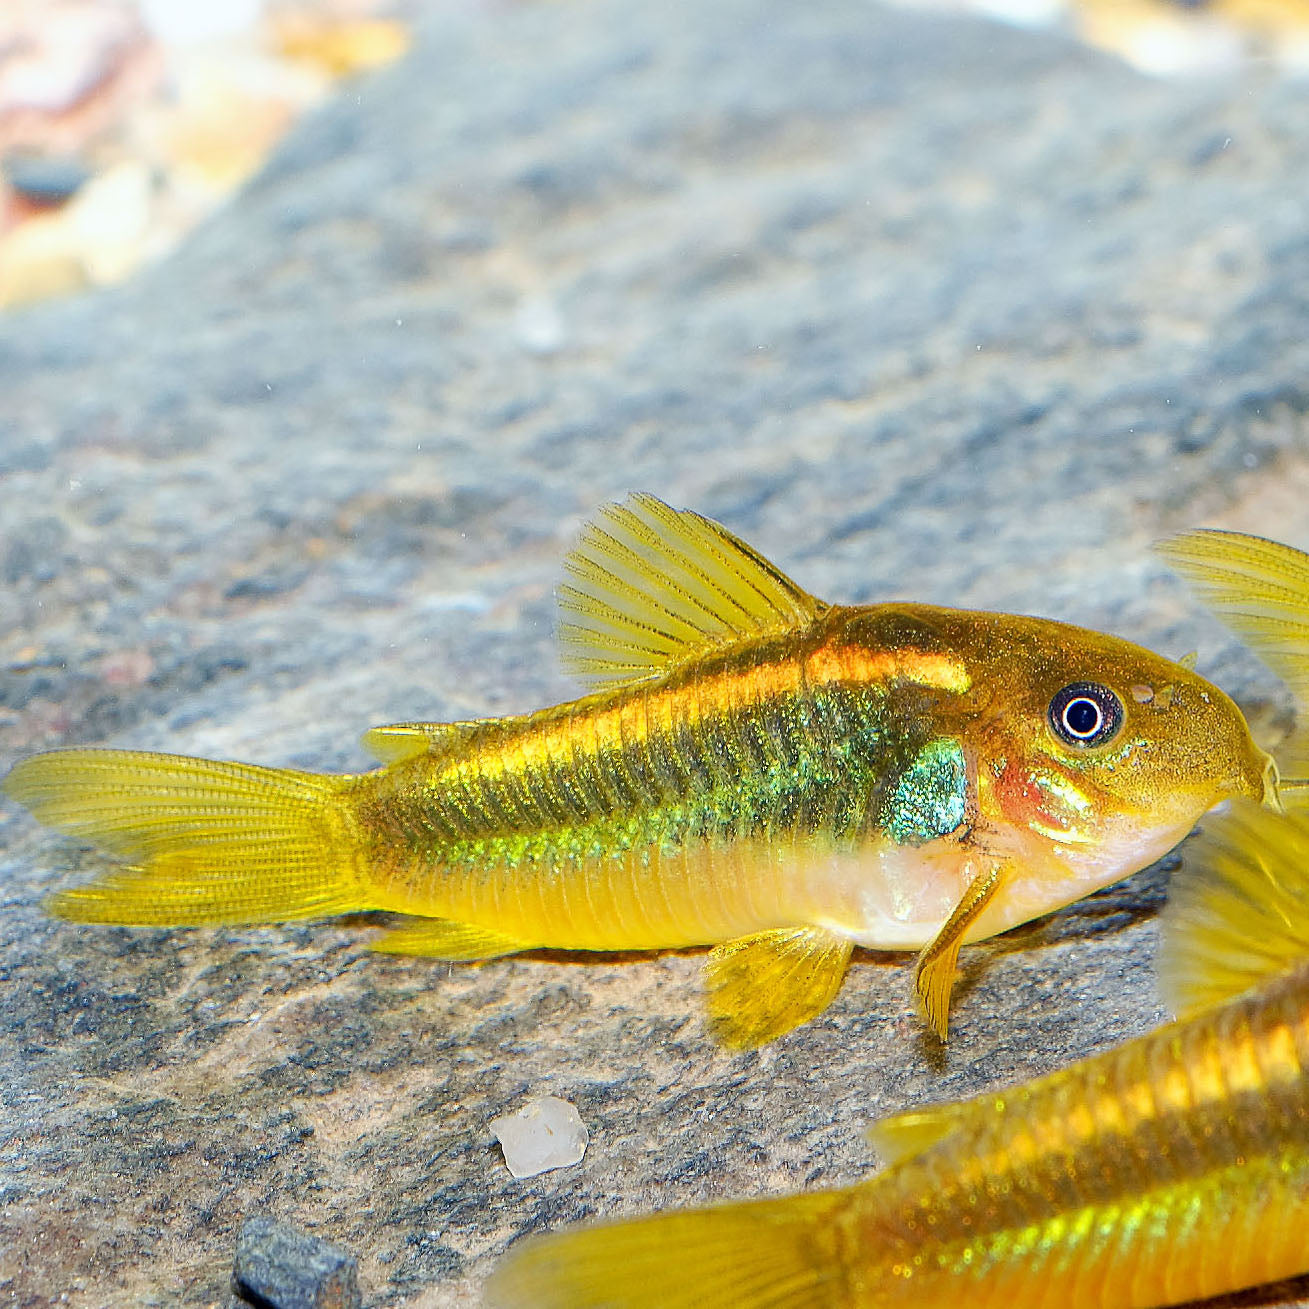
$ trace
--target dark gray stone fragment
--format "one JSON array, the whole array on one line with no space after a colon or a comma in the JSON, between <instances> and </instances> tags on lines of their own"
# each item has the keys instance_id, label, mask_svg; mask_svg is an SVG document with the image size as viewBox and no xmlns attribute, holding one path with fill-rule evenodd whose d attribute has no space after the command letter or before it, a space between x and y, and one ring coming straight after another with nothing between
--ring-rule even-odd
<instances>
[{"instance_id":1,"label":"dark gray stone fragment","mask_svg":"<svg viewBox=\"0 0 1309 1309\"><path fill-rule=\"evenodd\" d=\"M246 1304L261 1309L355 1309L362 1304L357 1277L357 1260L339 1247L262 1215L245 1220L239 1236L232 1280L234 1293Z\"/></svg>"},{"instance_id":2,"label":"dark gray stone fragment","mask_svg":"<svg viewBox=\"0 0 1309 1309\"><path fill-rule=\"evenodd\" d=\"M57 205L71 198L90 177L90 168L76 157L12 154L3 161L3 175L15 191L26 198L40 205Z\"/></svg>"}]
</instances>

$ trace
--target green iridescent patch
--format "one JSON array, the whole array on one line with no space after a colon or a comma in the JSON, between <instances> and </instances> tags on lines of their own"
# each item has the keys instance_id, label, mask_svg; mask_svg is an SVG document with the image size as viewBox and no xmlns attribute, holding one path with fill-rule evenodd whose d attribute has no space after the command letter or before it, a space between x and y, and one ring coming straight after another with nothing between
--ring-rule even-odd
<instances>
[{"instance_id":1,"label":"green iridescent patch","mask_svg":"<svg viewBox=\"0 0 1309 1309\"><path fill-rule=\"evenodd\" d=\"M919 845L952 832L963 822L966 809L966 770L963 750L959 741L947 738L936 738L926 743L913 760L901 773L885 801L881 826L898 844Z\"/></svg>"}]
</instances>

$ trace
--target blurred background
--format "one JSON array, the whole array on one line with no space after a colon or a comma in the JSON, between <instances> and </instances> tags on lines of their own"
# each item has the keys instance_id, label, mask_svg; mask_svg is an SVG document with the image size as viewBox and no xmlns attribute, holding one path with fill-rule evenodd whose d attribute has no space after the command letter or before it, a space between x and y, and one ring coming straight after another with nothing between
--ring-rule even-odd
<instances>
[{"instance_id":1,"label":"blurred background","mask_svg":"<svg viewBox=\"0 0 1309 1309\"><path fill-rule=\"evenodd\" d=\"M300 114L324 99L341 80L391 61L409 47L407 8L384 0L295 0L291 3L233 0L213 4L184 0L7 0L0 8L0 146L4 183L3 233L0 237L0 305L11 307L123 280L145 261L159 257L257 169L271 148Z\"/></svg>"},{"instance_id":2,"label":"blurred background","mask_svg":"<svg viewBox=\"0 0 1309 1309\"><path fill-rule=\"evenodd\" d=\"M122 281L145 261L159 257L255 171L296 118L354 76L392 61L409 49L411 27L426 11L515 9L515 0L236 0L214 5L185 0L9 0L0 7L0 167L3 177L3 219L0 223L0 309ZM902 8L976 12L1016 25L1063 29L1155 76L1193 78L1256 69L1309 77L1309 0L898 0Z\"/></svg>"}]
</instances>

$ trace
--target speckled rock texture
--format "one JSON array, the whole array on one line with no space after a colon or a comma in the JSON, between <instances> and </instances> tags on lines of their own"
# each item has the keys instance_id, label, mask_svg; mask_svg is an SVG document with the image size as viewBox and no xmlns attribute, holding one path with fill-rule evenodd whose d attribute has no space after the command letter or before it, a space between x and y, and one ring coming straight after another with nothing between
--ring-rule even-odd
<instances>
[{"instance_id":1,"label":"speckled rock texture","mask_svg":"<svg viewBox=\"0 0 1309 1309\"><path fill-rule=\"evenodd\" d=\"M893 596L1042 613L1104 628L1200 661L1274 740L1291 712L1275 681L1196 609L1147 551L1152 538L1192 524L1240 526L1309 546L1309 100L1293 84L1154 84L1049 35L829 2L567 0L431 19L408 61L355 87L295 132L259 179L179 254L126 289L0 322L0 766L37 747L104 742L338 771L367 765L356 739L371 723L522 711L574 693L552 662L552 586L579 521L597 504L639 487L722 518L819 594L851 601ZM40 897L101 865L5 806L0 845L0 1302L22 1308L223 1304L242 1219L264 1212L352 1251L368 1306L469 1306L487 1265L522 1231L676 1204L851 1182L872 1166L860 1129L885 1112L1027 1077L1146 1029L1160 1018L1149 969L1167 865L966 957L948 1051L937 1052L912 1013L904 958L865 956L823 1018L762 1053L725 1055L706 1038L695 953L594 959L536 956L463 967L369 953L374 918L251 930L136 931L59 925L41 914ZM487 1124L537 1092L575 1102L592 1136L582 1165L515 1182ZM1304 1286L1245 1295L1240 1305L1308 1303Z\"/></svg>"},{"instance_id":2,"label":"speckled rock texture","mask_svg":"<svg viewBox=\"0 0 1309 1309\"><path fill-rule=\"evenodd\" d=\"M261 1215L246 1219L239 1234L231 1284L237 1302L263 1309L360 1309L361 1301L357 1280L357 1260L337 1246Z\"/></svg>"}]
</instances>

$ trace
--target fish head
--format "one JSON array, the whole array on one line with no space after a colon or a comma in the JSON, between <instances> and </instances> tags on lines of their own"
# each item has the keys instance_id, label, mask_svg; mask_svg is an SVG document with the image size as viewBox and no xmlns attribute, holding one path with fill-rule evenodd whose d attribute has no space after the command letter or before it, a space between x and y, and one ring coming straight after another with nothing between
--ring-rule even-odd
<instances>
[{"instance_id":1,"label":"fish head","mask_svg":"<svg viewBox=\"0 0 1309 1309\"><path fill-rule=\"evenodd\" d=\"M1010 619L1007 628L990 632L980 644L974 685L985 687L973 731L981 817L1023 831L1068 853L1081 852L1105 871L1122 875L1155 859L1184 836L1203 814L1226 799L1242 796L1277 807L1277 770L1270 756L1254 743L1242 712L1223 691L1188 667L1119 638L1044 620Z\"/></svg>"}]
</instances>

